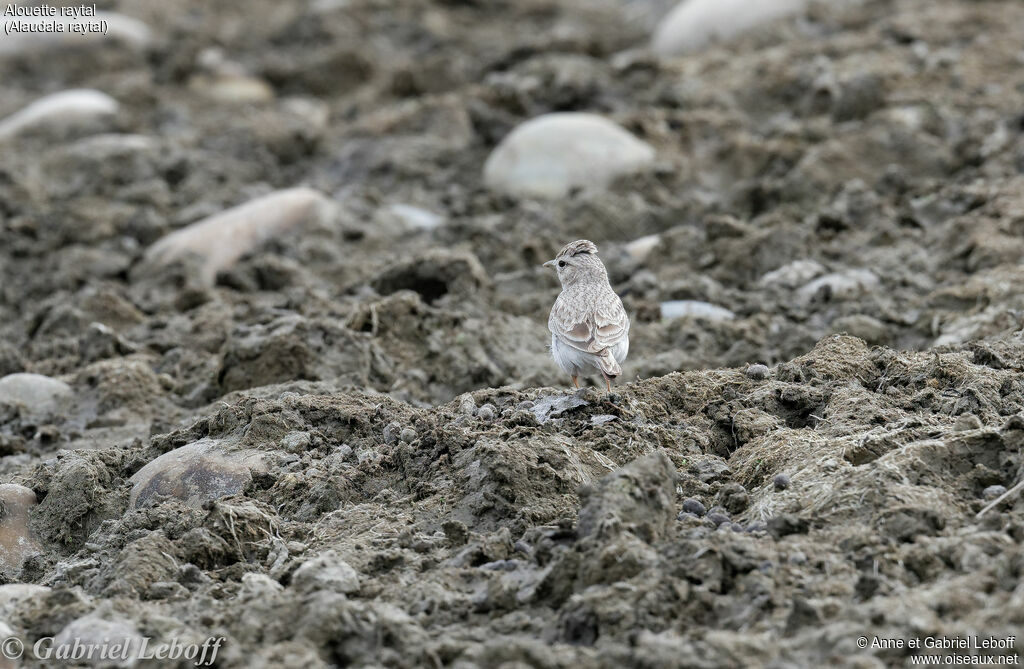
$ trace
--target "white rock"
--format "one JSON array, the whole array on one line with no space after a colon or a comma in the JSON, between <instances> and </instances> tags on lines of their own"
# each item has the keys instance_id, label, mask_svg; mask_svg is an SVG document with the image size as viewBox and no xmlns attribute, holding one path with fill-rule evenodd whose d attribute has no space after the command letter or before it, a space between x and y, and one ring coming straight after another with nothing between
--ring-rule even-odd
<instances>
[{"instance_id":1,"label":"white rock","mask_svg":"<svg viewBox=\"0 0 1024 669\"><path fill-rule=\"evenodd\" d=\"M245 601L254 600L260 600L265 601L270 597L284 589L281 584L269 576L255 572L248 572L242 576L242 587L237 595L237 599Z\"/></svg>"},{"instance_id":2,"label":"white rock","mask_svg":"<svg viewBox=\"0 0 1024 669\"><path fill-rule=\"evenodd\" d=\"M562 198L575 188L600 189L608 186L616 177L640 171L653 164L655 157L654 149L611 121L600 116L586 113L552 113L535 118L518 126L498 145L487 159L484 169L484 179L489 188L512 195L543 198Z\"/></svg>"},{"instance_id":3,"label":"white rock","mask_svg":"<svg viewBox=\"0 0 1024 669\"><path fill-rule=\"evenodd\" d=\"M806 303L811 301L823 288L829 291L831 300L845 300L855 298L878 287L880 282L877 276L869 270L863 269L853 269L826 275L814 280L800 288L798 292L799 299Z\"/></svg>"},{"instance_id":4,"label":"white rock","mask_svg":"<svg viewBox=\"0 0 1024 669\"><path fill-rule=\"evenodd\" d=\"M30 373L15 373L0 378L0 403L14 404L23 407L33 415L54 413L60 409L71 396L73 391L69 385L61 381L42 375Z\"/></svg>"},{"instance_id":5,"label":"white rock","mask_svg":"<svg viewBox=\"0 0 1024 669\"><path fill-rule=\"evenodd\" d=\"M71 89L43 97L15 113L0 121L0 141L4 141L27 132L45 130L51 132L66 132L77 129L98 128L108 124L116 115L119 109L117 101L104 93L91 89Z\"/></svg>"},{"instance_id":6,"label":"white rock","mask_svg":"<svg viewBox=\"0 0 1024 669\"><path fill-rule=\"evenodd\" d=\"M189 255L195 255L203 258L201 281L212 284L218 272L228 268L244 255L257 248L267 240L306 223L327 220L333 211L333 201L312 188L298 187L274 192L212 216L169 234L154 243L146 252L145 261L152 265L164 265Z\"/></svg>"},{"instance_id":7,"label":"white rock","mask_svg":"<svg viewBox=\"0 0 1024 669\"><path fill-rule=\"evenodd\" d=\"M978 339L990 332L1000 329L998 324L1006 318L1007 312L1006 305L1002 303L991 306L976 314L967 315L955 318L941 325L941 333L933 342L932 347L948 346L961 344L971 340Z\"/></svg>"},{"instance_id":8,"label":"white rock","mask_svg":"<svg viewBox=\"0 0 1024 669\"><path fill-rule=\"evenodd\" d=\"M358 574L354 568L340 558L334 550L328 550L301 565L294 573L291 580L293 586L299 590L314 591L327 590L347 594L358 591L360 586Z\"/></svg>"},{"instance_id":9,"label":"white rock","mask_svg":"<svg viewBox=\"0 0 1024 669\"><path fill-rule=\"evenodd\" d=\"M62 50L71 47L100 47L114 42L126 45L137 51L143 50L152 43L152 34L147 25L139 20L117 13L97 11L95 17L83 17L77 21L69 17L0 17L0 56L31 55L41 52ZM61 23L64 27L64 32L8 32L8 26L16 22L21 25L30 24ZM94 22L105 21L107 29L106 34L99 32L77 33L72 31L72 23Z\"/></svg>"},{"instance_id":10,"label":"white rock","mask_svg":"<svg viewBox=\"0 0 1024 669\"><path fill-rule=\"evenodd\" d=\"M27 600L36 599L50 592L50 588L46 586L26 583L8 583L10 584L0 585L0 620L9 619L10 616L20 603Z\"/></svg>"},{"instance_id":11,"label":"white rock","mask_svg":"<svg viewBox=\"0 0 1024 669\"><path fill-rule=\"evenodd\" d=\"M155 150L160 145L152 138L147 136L134 134L110 133L94 135L75 141L66 147L68 152L95 156L98 155L107 158Z\"/></svg>"},{"instance_id":12,"label":"white rock","mask_svg":"<svg viewBox=\"0 0 1024 669\"><path fill-rule=\"evenodd\" d=\"M661 242L661 236L656 234L641 237L626 244L624 248L626 252L634 261L641 262L647 259L651 252L659 246Z\"/></svg>"},{"instance_id":13,"label":"white rock","mask_svg":"<svg viewBox=\"0 0 1024 669\"><path fill-rule=\"evenodd\" d=\"M281 100L281 109L304 120L314 132L325 131L329 123L330 108L328 104L319 99L306 97L289 97Z\"/></svg>"},{"instance_id":14,"label":"white rock","mask_svg":"<svg viewBox=\"0 0 1024 669\"><path fill-rule=\"evenodd\" d=\"M810 0L682 0L662 21L656 29L652 38L652 50L659 55L676 55L696 51L713 42L728 39L762 24L801 12L810 4Z\"/></svg>"},{"instance_id":15,"label":"white rock","mask_svg":"<svg viewBox=\"0 0 1024 669\"><path fill-rule=\"evenodd\" d=\"M189 87L209 99L230 104L248 104L266 102L274 99L275 95L274 90L268 83L261 79L245 75L226 75L208 76L204 75L192 78L189 82Z\"/></svg>"},{"instance_id":16,"label":"white rock","mask_svg":"<svg viewBox=\"0 0 1024 669\"><path fill-rule=\"evenodd\" d=\"M661 319L666 320L690 316L707 319L713 321L723 321L735 319L735 314L730 310L706 302L694 300L675 300L661 303Z\"/></svg>"},{"instance_id":17,"label":"white rock","mask_svg":"<svg viewBox=\"0 0 1024 669\"><path fill-rule=\"evenodd\" d=\"M36 495L31 489L15 484L0 485L0 507L3 511L0 521L0 573L12 574L21 568L22 563L27 556L41 549L33 536L28 525L30 512L36 505Z\"/></svg>"},{"instance_id":18,"label":"white rock","mask_svg":"<svg viewBox=\"0 0 1024 669\"><path fill-rule=\"evenodd\" d=\"M387 209L389 213L397 218L408 228L414 230L432 230L443 225L445 221L444 217L424 209L406 204L397 203L389 205Z\"/></svg>"},{"instance_id":19,"label":"white rock","mask_svg":"<svg viewBox=\"0 0 1024 669\"><path fill-rule=\"evenodd\" d=\"M764 287L777 286L788 288L794 288L805 284L809 281L826 273L826 268L816 261L810 260L796 260L765 274L758 280L758 284Z\"/></svg>"},{"instance_id":20,"label":"white rock","mask_svg":"<svg viewBox=\"0 0 1024 669\"><path fill-rule=\"evenodd\" d=\"M129 479L133 485L129 499L130 505L135 508L157 496L165 496L179 499L192 508L201 508L204 502L241 492L252 478L251 469L266 470L263 455L258 451L247 449L231 450L216 440L206 438L165 453L148 463Z\"/></svg>"},{"instance_id":21,"label":"white rock","mask_svg":"<svg viewBox=\"0 0 1024 669\"><path fill-rule=\"evenodd\" d=\"M52 646L56 655L57 648L66 647L69 652L76 643L87 648L92 645L97 648L91 660L84 658L75 664L84 664L94 666L135 667L142 652L144 638L132 622L120 619L107 620L94 613L77 619L68 624L54 637ZM115 644L127 646L127 659L120 659L120 655L113 663L110 659L101 659L97 649Z\"/></svg>"}]
</instances>

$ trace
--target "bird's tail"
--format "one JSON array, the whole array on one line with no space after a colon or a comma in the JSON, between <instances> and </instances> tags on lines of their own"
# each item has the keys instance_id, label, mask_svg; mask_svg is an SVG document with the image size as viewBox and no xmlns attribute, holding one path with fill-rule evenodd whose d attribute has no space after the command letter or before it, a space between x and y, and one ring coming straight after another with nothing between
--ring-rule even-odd
<instances>
[{"instance_id":1,"label":"bird's tail","mask_svg":"<svg viewBox=\"0 0 1024 669\"><path fill-rule=\"evenodd\" d=\"M610 349L604 349L598 356L598 363L601 370L607 377L614 378L618 376L622 373L620 365L615 359Z\"/></svg>"}]
</instances>

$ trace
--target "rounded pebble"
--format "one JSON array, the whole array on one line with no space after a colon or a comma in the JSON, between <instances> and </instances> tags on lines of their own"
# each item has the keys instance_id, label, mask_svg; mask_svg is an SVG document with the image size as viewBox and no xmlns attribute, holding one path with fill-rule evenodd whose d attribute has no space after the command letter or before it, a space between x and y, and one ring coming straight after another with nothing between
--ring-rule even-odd
<instances>
[{"instance_id":1,"label":"rounded pebble","mask_svg":"<svg viewBox=\"0 0 1024 669\"><path fill-rule=\"evenodd\" d=\"M730 521L729 515L723 513L717 512L712 512L707 515L707 518L717 526Z\"/></svg>"},{"instance_id":2,"label":"rounded pebble","mask_svg":"<svg viewBox=\"0 0 1024 669\"><path fill-rule=\"evenodd\" d=\"M472 396L467 393L461 396L458 401L459 412L467 416L473 416L477 409L476 404Z\"/></svg>"},{"instance_id":3,"label":"rounded pebble","mask_svg":"<svg viewBox=\"0 0 1024 669\"><path fill-rule=\"evenodd\" d=\"M790 477L784 474L777 474L773 479L773 483L775 490L780 491L784 490L788 488L790 484Z\"/></svg>"},{"instance_id":4,"label":"rounded pebble","mask_svg":"<svg viewBox=\"0 0 1024 669\"><path fill-rule=\"evenodd\" d=\"M706 511L706 506L698 500L694 498L688 498L683 501L682 510L685 512L691 513L699 517L705 515Z\"/></svg>"},{"instance_id":5,"label":"rounded pebble","mask_svg":"<svg viewBox=\"0 0 1024 669\"><path fill-rule=\"evenodd\" d=\"M746 371L747 378L757 381L762 381L768 378L770 374L769 368L763 364L755 364L748 367Z\"/></svg>"},{"instance_id":6,"label":"rounded pebble","mask_svg":"<svg viewBox=\"0 0 1024 669\"><path fill-rule=\"evenodd\" d=\"M488 403L483 405L476 410L476 416L482 420L489 421L494 419L495 413L495 407L491 404Z\"/></svg>"},{"instance_id":7,"label":"rounded pebble","mask_svg":"<svg viewBox=\"0 0 1024 669\"><path fill-rule=\"evenodd\" d=\"M413 442L418 436L416 431L410 427L406 427L401 431L400 438L401 441L408 444Z\"/></svg>"},{"instance_id":8,"label":"rounded pebble","mask_svg":"<svg viewBox=\"0 0 1024 669\"><path fill-rule=\"evenodd\" d=\"M333 550L328 550L302 563L292 576L291 586L301 591L318 592L324 590L346 594L350 594L358 591L360 587L360 579L357 571L346 562Z\"/></svg>"},{"instance_id":9,"label":"rounded pebble","mask_svg":"<svg viewBox=\"0 0 1024 669\"><path fill-rule=\"evenodd\" d=\"M1004 495L1007 489L1002 485L993 485L985 488L982 494L985 500L992 500Z\"/></svg>"}]
</instances>

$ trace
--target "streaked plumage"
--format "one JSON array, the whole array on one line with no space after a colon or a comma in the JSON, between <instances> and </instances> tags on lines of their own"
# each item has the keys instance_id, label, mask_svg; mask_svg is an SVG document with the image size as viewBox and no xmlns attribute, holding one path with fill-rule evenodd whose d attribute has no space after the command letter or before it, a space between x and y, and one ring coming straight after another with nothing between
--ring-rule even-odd
<instances>
[{"instance_id":1,"label":"streaked plumage","mask_svg":"<svg viewBox=\"0 0 1024 669\"><path fill-rule=\"evenodd\" d=\"M544 264L556 267L562 290L551 310L548 323L552 336L552 356L561 369L571 376L575 385L579 375L599 371L611 390L609 381L622 373L621 365L628 352L629 320L621 301L610 285L605 267L597 255L597 247L589 240L577 240L565 246L554 259Z\"/></svg>"}]
</instances>

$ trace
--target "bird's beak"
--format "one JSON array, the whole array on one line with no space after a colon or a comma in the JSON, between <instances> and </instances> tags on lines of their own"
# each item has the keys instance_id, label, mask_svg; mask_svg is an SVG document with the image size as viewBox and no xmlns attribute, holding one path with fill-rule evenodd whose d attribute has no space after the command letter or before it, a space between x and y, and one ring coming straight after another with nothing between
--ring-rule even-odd
<instances>
[{"instance_id":1,"label":"bird's beak","mask_svg":"<svg viewBox=\"0 0 1024 669\"><path fill-rule=\"evenodd\" d=\"M555 263L555 259L553 259L543 263L544 268L545 267L553 267Z\"/></svg>"}]
</instances>

